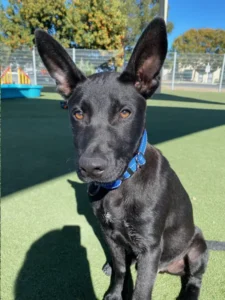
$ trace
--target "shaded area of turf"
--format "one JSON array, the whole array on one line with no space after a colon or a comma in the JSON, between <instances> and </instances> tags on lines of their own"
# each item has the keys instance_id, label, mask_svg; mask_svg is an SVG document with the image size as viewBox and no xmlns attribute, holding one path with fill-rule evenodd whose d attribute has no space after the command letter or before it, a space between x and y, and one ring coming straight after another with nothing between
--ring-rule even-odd
<instances>
[{"instance_id":1,"label":"shaded area of turf","mask_svg":"<svg viewBox=\"0 0 225 300\"><path fill-rule=\"evenodd\" d=\"M50 300L61 299L71 300L78 299L96 299L95 293L93 287L90 273L89 264L87 257L86 248L81 245L80 236L80 226L65 226L61 229L56 229L47 233L33 243L26 255L24 263L22 268L18 275L15 287L15 300L42 299Z\"/></svg>"},{"instance_id":2,"label":"shaded area of turf","mask_svg":"<svg viewBox=\"0 0 225 300\"><path fill-rule=\"evenodd\" d=\"M4 175L2 179L2 194L3 196L70 172L74 169L74 159L75 155L72 142L72 136L67 111L61 109L58 102L59 96L55 94L44 94L41 99L16 99L2 101L2 171ZM149 101L149 106L147 110L147 128L149 139L152 144L157 144L189 134L225 124L225 110L221 109L225 106L221 101L213 102L187 97L164 94L154 96L157 100ZM176 104L178 100L181 107L175 107L173 103ZM193 102L197 103L199 106L192 108ZM215 93L214 98L219 97ZM45 99L47 97L51 98L52 100ZM221 105L212 104L217 102Z\"/></svg>"},{"instance_id":3,"label":"shaded area of turf","mask_svg":"<svg viewBox=\"0 0 225 300\"><path fill-rule=\"evenodd\" d=\"M152 99L150 100L158 100L178 102L189 103L210 104L208 103L220 105L224 105L225 99L222 103L222 101L214 101L211 99L207 100L207 96L206 99L201 99L204 94L208 94L206 93L200 93L200 97L199 98L195 98L198 96L198 92L185 92L187 93L181 92L171 92L170 90L170 93L165 93L157 94L153 95ZM184 96L185 93L185 98Z\"/></svg>"},{"instance_id":4,"label":"shaded area of turf","mask_svg":"<svg viewBox=\"0 0 225 300\"><path fill-rule=\"evenodd\" d=\"M58 101L51 100L27 99L12 99L3 101L2 106L2 171L3 175L2 182L2 195L8 194L70 172L74 169L74 151L73 147L72 136L68 119L68 112L60 108Z\"/></svg>"},{"instance_id":5,"label":"shaded area of turf","mask_svg":"<svg viewBox=\"0 0 225 300\"><path fill-rule=\"evenodd\" d=\"M42 109L38 108L40 103L19 100L22 106L3 103L7 118L3 122L3 140L9 147L9 158L5 146L3 158L5 166L3 175L7 174L7 179L4 184L12 183L9 189L11 194L3 198L2 205L2 247L1 252L2 266L1 299L6 300L68 300L72 299L81 300L101 299L109 284L109 278L102 273L101 269L106 259L107 252L99 230L98 223L93 214L87 199L86 188L78 179L75 173L68 173L73 166L73 162L67 167L62 153L73 156L73 146L66 111L59 109L59 103L53 100L40 100ZM224 203L225 185L224 163L225 159L225 126L218 126L224 123L222 105L202 103L167 101L158 99L148 103L148 122L149 140L162 141L158 146L169 160L190 195L193 205L196 224L202 229L206 239L213 241L225 241L224 221L225 217ZM225 251L211 251L209 264L203 283L200 300L223 299L225 294ZM172 300L178 295L180 286L179 278L167 275L158 275L153 296L153 300ZM29 158L17 163L16 156L22 149ZM14 189L19 174L24 177ZM54 133L55 141L49 137L48 133ZM215 93L212 98L220 102ZM17 113L18 108L21 112L21 118ZM203 101L208 101L206 97L202 95ZM50 106L46 111L44 103ZM173 106L182 105L182 109ZM6 170L8 162L10 172ZM17 121L10 120L10 115ZM57 130L47 124L56 126ZM24 120L23 126L18 124ZM163 117L159 114L164 110ZM212 121L206 119L211 117L212 112ZM29 133L30 126L33 134ZM177 133L172 136L171 131ZM37 153L34 146L38 146ZM35 139L34 144L29 145Z\"/></svg>"}]
</instances>

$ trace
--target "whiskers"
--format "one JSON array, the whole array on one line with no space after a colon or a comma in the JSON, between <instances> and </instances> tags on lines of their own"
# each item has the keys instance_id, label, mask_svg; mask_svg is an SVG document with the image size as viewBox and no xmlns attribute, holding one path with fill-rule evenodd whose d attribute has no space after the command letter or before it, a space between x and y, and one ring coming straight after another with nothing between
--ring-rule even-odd
<instances>
[{"instance_id":1,"label":"whiskers","mask_svg":"<svg viewBox=\"0 0 225 300\"><path fill-rule=\"evenodd\" d=\"M70 157L66 159L66 164L70 162L71 161L75 162L74 158Z\"/></svg>"},{"instance_id":2,"label":"whiskers","mask_svg":"<svg viewBox=\"0 0 225 300\"><path fill-rule=\"evenodd\" d=\"M65 162L66 164L67 166L68 164L68 171L72 171L70 172L76 171L77 167L76 165L77 165L75 158L69 157L68 157Z\"/></svg>"}]
</instances>

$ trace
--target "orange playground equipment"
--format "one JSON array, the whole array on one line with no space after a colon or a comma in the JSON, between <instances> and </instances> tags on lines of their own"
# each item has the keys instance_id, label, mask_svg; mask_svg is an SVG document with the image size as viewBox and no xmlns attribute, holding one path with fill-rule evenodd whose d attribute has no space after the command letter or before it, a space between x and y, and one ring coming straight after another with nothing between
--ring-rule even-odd
<instances>
[{"instance_id":1,"label":"orange playground equipment","mask_svg":"<svg viewBox=\"0 0 225 300\"><path fill-rule=\"evenodd\" d=\"M32 81L28 74L20 67L17 64L17 67L13 69L11 64L10 66L7 66L4 70L0 65L1 74L0 78L1 88L1 99L19 98L36 98L40 97L41 91L43 87L44 86L41 86L36 84L32 84Z\"/></svg>"},{"instance_id":2,"label":"orange playground equipment","mask_svg":"<svg viewBox=\"0 0 225 300\"><path fill-rule=\"evenodd\" d=\"M9 66L2 72L1 76L0 81L1 79L1 84L12 84L12 74L11 67Z\"/></svg>"},{"instance_id":3,"label":"orange playground equipment","mask_svg":"<svg viewBox=\"0 0 225 300\"><path fill-rule=\"evenodd\" d=\"M11 66L9 66L2 72L0 80L1 84L12 84L16 82L13 82L13 75L16 74L17 74L17 84L31 84L31 80L28 74L24 72L22 68L18 67L17 68L17 72L12 72Z\"/></svg>"}]
</instances>

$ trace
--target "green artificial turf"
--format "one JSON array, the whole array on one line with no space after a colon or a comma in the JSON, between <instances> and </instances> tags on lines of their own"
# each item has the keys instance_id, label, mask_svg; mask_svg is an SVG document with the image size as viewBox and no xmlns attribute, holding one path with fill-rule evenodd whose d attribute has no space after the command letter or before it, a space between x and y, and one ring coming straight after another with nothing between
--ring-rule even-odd
<instances>
[{"instance_id":1,"label":"green artificial turf","mask_svg":"<svg viewBox=\"0 0 225 300\"><path fill-rule=\"evenodd\" d=\"M43 93L40 99L10 99L2 101L2 199L1 300L64 300L101 299L109 284L109 278L102 273L101 269L105 261L104 245L100 238L98 225L92 213L86 194L86 186L80 182L73 170L74 151L67 111L61 109L58 101L60 97L53 93ZM196 224L202 229L207 240L225 241L225 163L225 93L177 92L164 91L163 95L155 95L153 100L148 101L147 116L147 126L149 141L157 146L169 160L190 195L193 205ZM211 251L207 272L204 278L200 300L225 300L225 251ZM180 289L179 278L167 275L158 275L153 296L155 300L174 300Z\"/></svg>"}]
</instances>

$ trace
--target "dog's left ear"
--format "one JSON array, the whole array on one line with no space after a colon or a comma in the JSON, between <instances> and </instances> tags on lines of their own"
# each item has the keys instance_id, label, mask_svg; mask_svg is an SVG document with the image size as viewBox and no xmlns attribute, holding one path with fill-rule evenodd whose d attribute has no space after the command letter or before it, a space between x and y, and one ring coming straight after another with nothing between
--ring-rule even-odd
<instances>
[{"instance_id":1,"label":"dog's left ear","mask_svg":"<svg viewBox=\"0 0 225 300\"><path fill-rule=\"evenodd\" d=\"M159 85L160 78L159 73L165 59L167 51L167 37L166 24L162 18L155 18L147 27L142 34L133 52L126 68L120 76L118 80L125 82L132 82L138 91L146 98L151 96L155 91Z\"/></svg>"}]
</instances>

